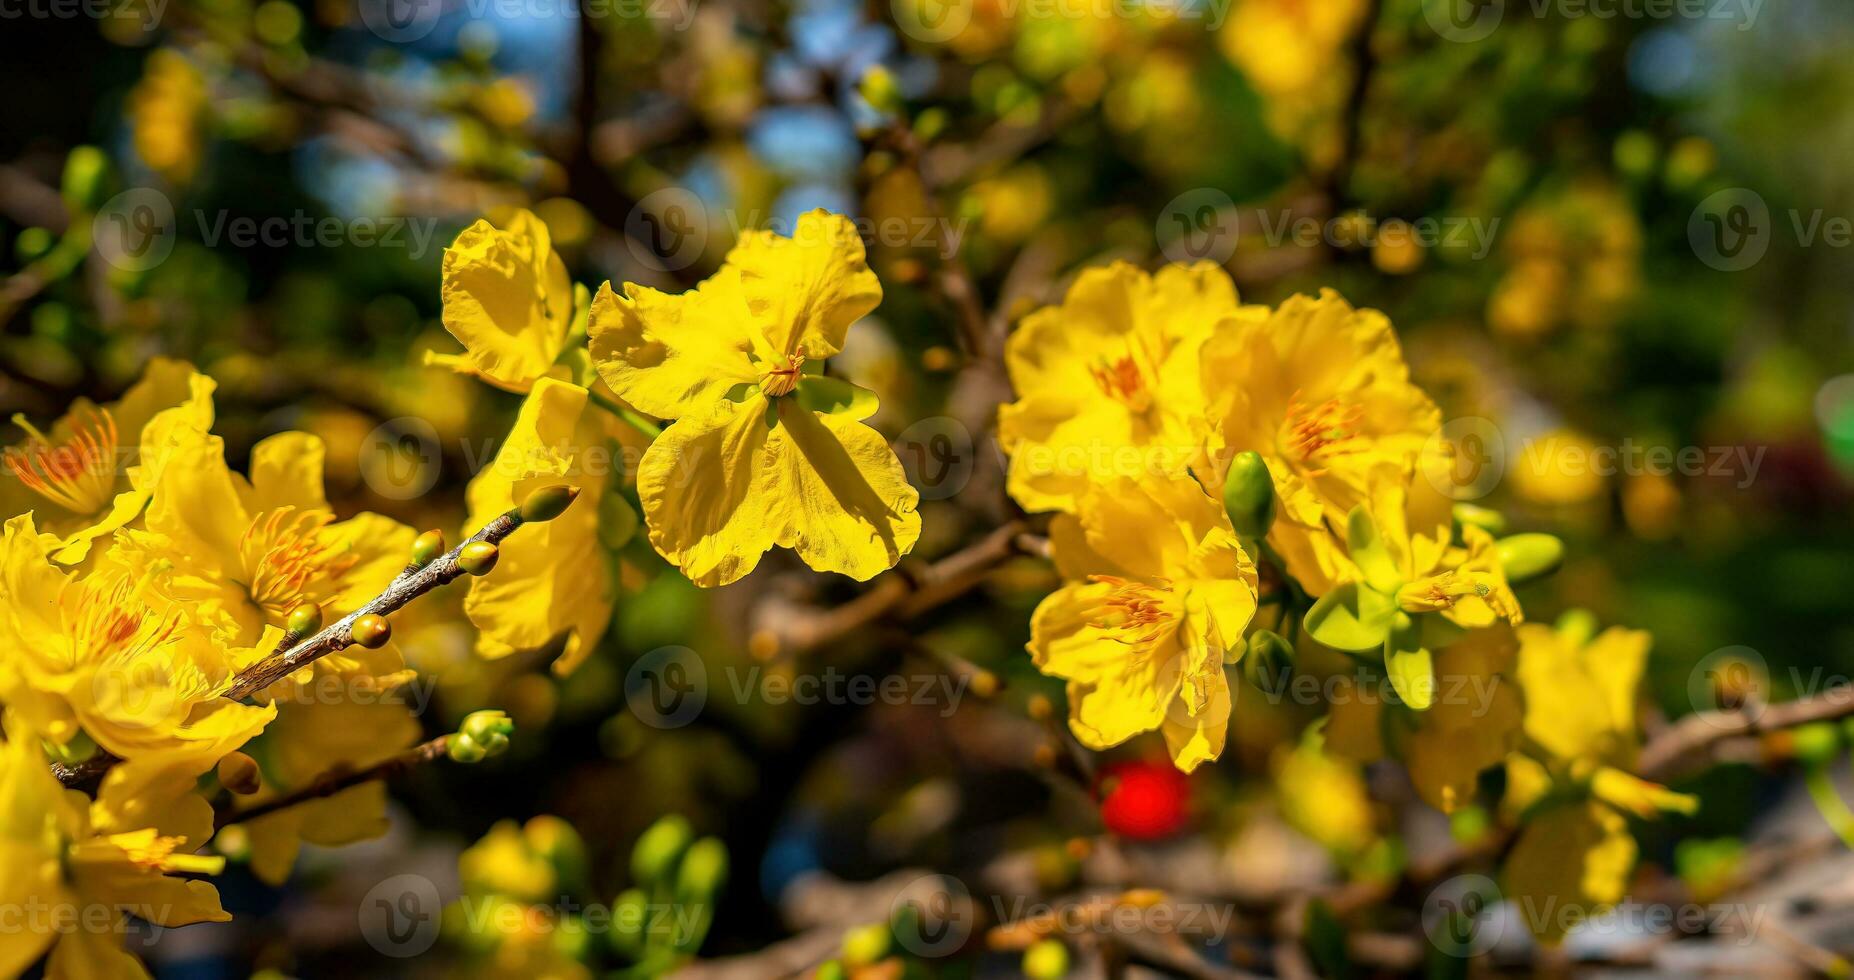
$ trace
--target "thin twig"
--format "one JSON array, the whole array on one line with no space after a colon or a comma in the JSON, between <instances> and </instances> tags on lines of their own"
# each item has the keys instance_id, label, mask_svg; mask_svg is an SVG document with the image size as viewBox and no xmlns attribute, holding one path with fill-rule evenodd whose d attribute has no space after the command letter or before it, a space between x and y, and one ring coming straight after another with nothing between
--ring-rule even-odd
<instances>
[{"instance_id":1,"label":"thin twig","mask_svg":"<svg viewBox=\"0 0 1854 980\"><path fill-rule=\"evenodd\" d=\"M1726 743L1761 734L1854 715L1854 685L1839 685L1818 695L1781 703L1745 708L1699 712L1685 717L1667 727L1645 745L1639 756L1638 771L1645 778L1665 782L1704 767Z\"/></svg>"},{"instance_id":2,"label":"thin twig","mask_svg":"<svg viewBox=\"0 0 1854 980\"><path fill-rule=\"evenodd\" d=\"M360 769L336 769L324 773L304 787L245 809L224 811L215 815L215 829L256 819L311 800L325 798L357 785L374 780L388 778L445 756L451 735L446 733L373 765Z\"/></svg>"}]
</instances>

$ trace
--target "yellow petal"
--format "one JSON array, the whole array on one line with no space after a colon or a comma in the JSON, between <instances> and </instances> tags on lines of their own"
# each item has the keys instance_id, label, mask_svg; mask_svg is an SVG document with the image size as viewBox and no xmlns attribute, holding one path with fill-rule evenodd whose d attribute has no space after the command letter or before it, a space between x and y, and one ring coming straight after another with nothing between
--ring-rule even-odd
<instances>
[{"instance_id":1,"label":"yellow petal","mask_svg":"<svg viewBox=\"0 0 1854 980\"><path fill-rule=\"evenodd\" d=\"M772 353L781 355L804 354L808 359L824 359L841 351L849 326L878 307L882 297L881 284L866 263L864 245L855 227L846 217L817 209L800 216L790 239L765 230L744 232L725 262L739 271L740 288L750 311Z\"/></svg>"},{"instance_id":2,"label":"yellow petal","mask_svg":"<svg viewBox=\"0 0 1854 980\"><path fill-rule=\"evenodd\" d=\"M1561 941L1569 928L1622 899L1638 850L1622 816L1601 803L1585 802L1555 806L1527 821L1503 868L1503 895L1514 902L1522 918L1537 938L1552 945Z\"/></svg>"},{"instance_id":3,"label":"yellow petal","mask_svg":"<svg viewBox=\"0 0 1854 980\"><path fill-rule=\"evenodd\" d=\"M517 211L505 232L481 219L465 230L445 253L441 288L444 327L467 348L461 359L478 377L507 390L522 392L547 373L565 345L573 315L571 286L564 264L554 252L546 225L528 211Z\"/></svg>"},{"instance_id":4,"label":"yellow petal","mask_svg":"<svg viewBox=\"0 0 1854 980\"><path fill-rule=\"evenodd\" d=\"M737 270L725 267L697 287L679 295L628 283L621 298L605 283L594 298L589 319L590 351L601 378L624 400L646 414L669 419L705 414L735 385L757 382L760 375L749 355L755 348L750 315Z\"/></svg>"}]
</instances>

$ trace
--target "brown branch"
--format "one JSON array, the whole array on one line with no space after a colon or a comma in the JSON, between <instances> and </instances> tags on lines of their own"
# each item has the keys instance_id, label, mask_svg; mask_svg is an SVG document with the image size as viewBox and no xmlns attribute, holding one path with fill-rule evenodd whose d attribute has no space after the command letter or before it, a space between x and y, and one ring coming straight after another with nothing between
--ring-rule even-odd
<instances>
[{"instance_id":1,"label":"brown branch","mask_svg":"<svg viewBox=\"0 0 1854 980\"><path fill-rule=\"evenodd\" d=\"M1637 770L1645 778L1665 782L1701 768L1742 740L1771 732L1854 715L1854 685L1839 685L1817 695L1778 704L1748 706L1734 709L1699 712L1680 719L1649 740L1640 753ZM1735 753L1733 757L1742 758L1745 753Z\"/></svg>"},{"instance_id":2,"label":"brown branch","mask_svg":"<svg viewBox=\"0 0 1854 980\"><path fill-rule=\"evenodd\" d=\"M215 815L215 829L259 818L311 800L329 797L344 790L373 780L389 778L445 756L452 735L446 734L432 739L373 765L360 769L337 768L324 773L302 788L245 809L223 811Z\"/></svg>"}]
</instances>

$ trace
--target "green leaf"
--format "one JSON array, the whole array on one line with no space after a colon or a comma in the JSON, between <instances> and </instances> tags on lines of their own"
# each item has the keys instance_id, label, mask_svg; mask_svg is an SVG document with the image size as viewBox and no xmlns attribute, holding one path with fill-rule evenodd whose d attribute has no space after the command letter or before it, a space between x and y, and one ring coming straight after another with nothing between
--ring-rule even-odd
<instances>
[{"instance_id":1,"label":"green leaf","mask_svg":"<svg viewBox=\"0 0 1854 980\"><path fill-rule=\"evenodd\" d=\"M1346 583L1321 597L1306 614L1304 624L1309 634L1320 643L1337 650L1359 653L1375 650L1385 643L1396 607L1391 597L1356 583Z\"/></svg>"},{"instance_id":2,"label":"green leaf","mask_svg":"<svg viewBox=\"0 0 1854 980\"><path fill-rule=\"evenodd\" d=\"M1398 612L1385 644L1385 663L1393 688L1404 702L1416 711L1426 710L1432 705L1436 685L1431 651L1422 644L1422 627L1406 614Z\"/></svg>"},{"instance_id":3,"label":"green leaf","mask_svg":"<svg viewBox=\"0 0 1854 980\"><path fill-rule=\"evenodd\" d=\"M1372 588L1382 593L1393 594L1402 583L1404 578L1384 543L1369 513L1360 505L1352 509L1348 516L1347 537L1350 556Z\"/></svg>"},{"instance_id":4,"label":"green leaf","mask_svg":"<svg viewBox=\"0 0 1854 980\"><path fill-rule=\"evenodd\" d=\"M796 393L800 405L811 411L835 415L845 415L858 420L867 418L877 410L880 401L873 392L837 378L818 376L802 376L797 386Z\"/></svg>"},{"instance_id":5,"label":"green leaf","mask_svg":"<svg viewBox=\"0 0 1854 980\"><path fill-rule=\"evenodd\" d=\"M1322 899L1316 899L1307 906L1304 943L1319 975L1332 980L1349 980L1353 972L1347 949L1345 929L1328 903Z\"/></svg>"}]
</instances>

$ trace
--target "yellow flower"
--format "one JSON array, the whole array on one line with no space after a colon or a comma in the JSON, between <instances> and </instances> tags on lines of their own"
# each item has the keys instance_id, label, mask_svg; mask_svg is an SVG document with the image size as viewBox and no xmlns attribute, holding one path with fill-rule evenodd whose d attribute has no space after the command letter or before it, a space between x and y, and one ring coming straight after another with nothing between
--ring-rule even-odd
<instances>
[{"instance_id":1,"label":"yellow flower","mask_svg":"<svg viewBox=\"0 0 1854 980\"><path fill-rule=\"evenodd\" d=\"M94 803L77 791L63 789L52 775L35 739L11 724L0 751L0 903L25 914L25 921L0 937L0 975L19 976L49 949L46 976L81 978L147 977L147 971L119 946L124 917L131 914L165 927L228 919L211 884L173 874L216 874L225 860L191 853L211 831L211 807L191 790L203 756L150 769L138 762L121 763L101 787ZM149 822L124 820L129 813L147 817ZM227 710L254 711L227 703Z\"/></svg>"},{"instance_id":2,"label":"yellow flower","mask_svg":"<svg viewBox=\"0 0 1854 980\"><path fill-rule=\"evenodd\" d=\"M1289 751L1279 752L1274 762L1276 793L1283 815L1289 823L1314 841L1346 858L1361 854L1377 837L1370 798L1361 772L1351 761L1326 753L1316 744L1303 744Z\"/></svg>"},{"instance_id":3,"label":"yellow flower","mask_svg":"<svg viewBox=\"0 0 1854 980\"><path fill-rule=\"evenodd\" d=\"M1513 901L1523 920L1538 939L1548 943L1560 942L1570 927L1618 902L1623 897L1638 851L1623 815L1594 801L1555 804L1526 821L1501 873L1503 897Z\"/></svg>"},{"instance_id":4,"label":"yellow flower","mask_svg":"<svg viewBox=\"0 0 1854 980\"><path fill-rule=\"evenodd\" d=\"M533 848L517 822L511 819L499 821L488 833L464 852L459 859L459 875L469 890L479 894L499 894L521 902L547 903L560 897L558 877L553 863Z\"/></svg>"},{"instance_id":5,"label":"yellow flower","mask_svg":"<svg viewBox=\"0 0 1854 980\"><path fill-rule=\"evenodd\" d=\"M1204 389L1200 387L1199 350L1219 322L1234 316L1247 323L1261 318L1259 308L1239 308L1234 287L1222 269L1210 263L1167 266L1154 275L1119 261L1108 267L1083 271L1060 306L1042 308L1025 318L1008 341L1006 363L1019 400L999 408L998 429L1001 448L1011 457L1008 481L1011 494L1027 511L1072 510L1089 485L1118 478L1183 474L1196 460L1203 442ZM1240 383L1219 378L1216 385Z\"/></svg>"},{"instance_id":6,"label":"yellow flower","mask_svg":"<svg viewBox=\"0 0 1854 980\"><path fill-rule=\"evenodd\" d=\"M134 148L144 163L170 182L184 183L190 180L200 164L202 146L201 121L210 101L205 77L187 56L174 49L162 48L150 53L143 77L130 92L126 108L132 124Z\"/></svg>"},{"instance_id":7,"label":"yellow flower","mask_svg":"<svg viewBox=\"0 0 1854 980\"><path fill-rule=\"evenodd\" d=\"M188 617L187 610L164 593L166 569L129 564L112 550L91 571L80 574L61 569L51 559L30 515L10 519L0 534L0 593L8 599L0 608L0 647L10 652L0 666L0 697L38 735L63 745L83 731L109 752L130 758L220 736L215 726L233 719L209 710L230 685L242 652L225 650L212 630Z\"/></svg>"},{"instance_id":8,"label":"yellow flower","mask_svg":"<svg viewBox=\"0 0 1854 980\"><path fill-rule=\"evenodd\" d=\"M548 375L566 345L574 314L573 291L564 263L553 251L548 227L530 211L516 210L501 230L486 220L478 220L458 236L443 258L442 287L443 325L466 349L462 355L426 354L426 363L444 365L515 393L526 392L538 378Z\"/></svg>"},{"instance_id":9,"label":"yellow flower","mask_svg":"<svg viewBox=\"0 0 1854 980\"><path fill-rule=\"evenodd\" d=\"M880 304L881 290L852 224L842 217L815 210L801 217L791 239L768 232L745 232L718 272L695 289L677 296L629 283L622 298L605 285L593 302L590 322L592 355L604 380L627 402L652 416L677 419L651 446L641 461L636 483L654 548L699 586L720 586L741 579L773 545L793 548L809 567L865 580L895 564L919 538L918 496L884 437L863 422L877 407L873 393L808 371L806 367L839 352L850 325Z\"/></svg>"},{"instance_id":10,"label":"yellow flower","mask_svg":"<svg viewBox=\"0 0 1854 980\"><path fill-rule=\"evenodd\" d=\"M1079 516L1060 515L1051 527L1052 554L1068 584L1045 599L1034 612L1029 650L1042 672L1069 680L1070 728L1085 746L1102 750L1150 730L1161 729L1176 766L1187 771L1220 755L1225 743L1232 698L1223 668L1225 651L1238 646L1257 605L1256 568L1241 548L1220 505L1188 479L1123 480L1090 489L1081 497Z\"/></svg>"},{"instance_id":11,"label":"yellow flower","mask_svg":"<svg viewBox=\"0 0 1854 980\"><path fill-rule=\"evenodd\" d=\"M142 378L114 404L95 406L82 398L45 433L18 415L13 420L28 434L25 442L4 452L5 472L0 473L0 516L11 517L31 511L41 532L55 537L54 555L61 563L74 564L86 558L92 542L131 522L146 506L151 488L173 448L185 441L202 441L213 423L213 381L182 362L160 358L151 361Z\"/></svg>"},{"instance_id":12,"label":"yellow flower","mask_svg":"<svg viewBox=\"0 0 1854 980\"><path fill-rule=\"evenodd\" d=\"M329 622L374 597L405 567L415 531L386 517L367 512L337 523L323 490L324 447L320 439L304 433L288 432L267 438L253 448L249 479L228 469L219 437L177 449L156 486L145 520L146 530L128 532L133 545L174 565L170 591L203 619L215 620L245 643L254 642L266 626L285 627L290 611L302 603L320 604ZM354 661L327 657L329 668Z\"/></svg>"},{"instance_id":13,"label":"yellow flower","mask_svg":"<svg viewBox=\"0 0 1854 980\"><path fill-rule=\"evenodd\" d=\"M586 388L546 378L536 382L495 459L472 479L467 492L471 527L480 527L519 505L536 488L563 483L580 488L582 494L558 518L526 526L500 543L500 560L489 574L471 579L464 609L479 631L476 650L485 657L498 658L514 652L542 648L564 634L567 640L554 669L567 673L592 652L610 622L616 585L609 555L600 540L600 504L615 488L614 418L591 404Z\"/></svg>"},{"instance_id":14,"label":"yellow flower","mask_svg":"<svg viewBox=\"0 0 1854 980\"><path fill-rule=\"evenodd\" d=\"M1316 298L1295 295L1265 317L1243 317L1223 324L1202 348L1202 389L1210 393L1211 449L1224 466L1237 452L1254 451L1263 456L1276 486L1279 512L1267 538L1296 578L1313 594L1323 594L1342 578L1339 542L1328 529L1345 527L1347 514L1369 497L1374 470L1386 462L1401 463L1417 456L1440 424L1439 409L1408 378L1408 370L1389 320L1374 310L1356 310L1329 289ZM1212 486L1223 485L1220 469Z\"/></svg>"}]
</instances>

